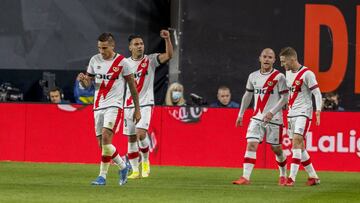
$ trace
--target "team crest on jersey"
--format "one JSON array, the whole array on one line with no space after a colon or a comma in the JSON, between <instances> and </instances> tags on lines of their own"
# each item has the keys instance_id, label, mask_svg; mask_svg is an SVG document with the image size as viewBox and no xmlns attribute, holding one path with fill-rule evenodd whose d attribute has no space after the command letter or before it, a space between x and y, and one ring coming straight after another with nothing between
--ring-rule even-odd
<instances>
[{"instance_id":1,"label":"team crest on jersey","mask_svg":"<svg viewBox=\"0 0 360 203\"><path fill-rule=\"evenodd\" d=\"M296 85L300 85L301 82L298 80L296 80L295 83Z\"/></svg>"},{"instance_id":2,"label":"team crest on jersey","mask_svg":"<svg viewBox=\"0 0 360 203\"><path fill-rule=\"evenodd\" d=\"M115 66L114 65L113 70L114 72L118 72L119 71L119 67Z\"/></svg>"},{"instance_id":3,"label":"team crest on jersey","mask_svg":"<svg viewBox=\"0 0 360 203\"><path fill-rule=\"evenodd\" d=\"M269 81L267 82L268 86L273 86L274 83L271 81Z\"/></svg>"},{"instance_id":4,"label":"team crest on jersey","mask_svg":"<svg viewBox=\"0 0 360 203\"><path fill-rule=\"evenodd\" d=\"M142 63L141 66L143 68L145 68L147 64L146 63Z\"/></svg>"}]
</instances>

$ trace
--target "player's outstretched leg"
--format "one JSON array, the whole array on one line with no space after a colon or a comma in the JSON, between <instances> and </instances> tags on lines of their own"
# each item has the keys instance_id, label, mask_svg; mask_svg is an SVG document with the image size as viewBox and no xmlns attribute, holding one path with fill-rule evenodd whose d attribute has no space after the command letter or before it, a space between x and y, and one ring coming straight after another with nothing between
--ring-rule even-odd
<instances>
[{"instance_id":1,"label":"player's outstretched leg","mask_svg":"<svg viewBox=\"0 0 360 203\"><path fill-rule=\"evenodd\" d=\"M250 176L254 167L254 166L256 162L256 151L246 151L244 159L243 168L243 175L239 179L232 182L233 184L242 185L246 185L250 184Z\"/></svg>"},{"instance_id":2,"label":"player's outstretched leg","mask_svg":"<svg viewBox=\"0 0 360 203\"><path fill-rule=\"evenodd\" d=\"M280 146L272 146L272 148L276 156L276 161L278 165L279 171L280 172L278 184L281 186L285 186L287 178L286 177L287 159L287 158Z\"/></svg>"},{"instance_id":3,"label":"player's outstretched leg","mask_svg":"<svg viewBox=\"0 0 360 203\"><path fill-rule=\"evenodd\" d=\"M128 158L131 165L132 171L131 175L127 178L131 179L135 179L140 178L139 167L139 148L135 138L135 142L134 140L129 140L128 145ZM136 136L135 137L136 139Z\"/></svg>"},{"instance_id":4,"label":"player's outstretched leg","mask_svg":"<svg viewBox=\"0 0 360 203\"><path fill-rule=\"evenodd\" d=\"M141 176L144 177L148 177L150 173L150 169L149 154L149 141L147 137L145 135L145 138L143 139L140 138L139 143L139 147L141 154L142 161L141 162L142 169Z\"/></svg>"},{"instance_id":5,"label":"player's outstretched leg","mask_svg":"<svg viewBox=\"0 0 360 203\"><path fill-rule=\"evenodd\" d=\"M312 186L320 184L320 180L315 170L311 161L310 156L306 150L305 148L302 152L302 156L301 163L305 169L308 174L308 179L305 185Z\"/></svg>"}]
</instances>

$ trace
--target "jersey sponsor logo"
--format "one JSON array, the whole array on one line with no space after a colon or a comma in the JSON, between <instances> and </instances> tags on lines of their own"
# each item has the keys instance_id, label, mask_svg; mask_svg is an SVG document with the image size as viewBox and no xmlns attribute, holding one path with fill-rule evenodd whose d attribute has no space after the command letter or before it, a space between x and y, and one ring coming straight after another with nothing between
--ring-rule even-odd
<instances>
[{"instance_id":1,"label":"jersey sponsor logo","mask_svg":"<svg viewBox=\"0 0 360 203\"><path fill-rule=\"evenodd\" d=\"M109 81L106 85L104 80L103 80L98 91L97 97L94 104L95 108L98 108L99 106L100 101L101 97L104 99L105 99L107 95L110 91L112 88L114 84L116 79L120 77L119 76L123 67L118 65L120 64L120 63L124 58L124 56L120 55L114 60L114 61L110 68L109 69L108 74L107 72L106 77L107 79L108 77L107 76L110 76L109 79L108 79ZM118 67L119 68L115 73L114 67ZM102 76L104 76L103 74Z\"/></svg>"},{"instance_id":2,"label":"jersey sponsor logo","mask_svg":"<svg viewBox=\"0 0 360 203\"><path fill-rule=\"evenodd\" d=\"M257 94L265 94L263 95L268 94L274 94L274 90L273 89L269 90L271 89L254 89L254 93Z\"/></svg>"},{"instance_id":3,"label":"jersey sponsor logo","mask_svg":"<svg viewBox=\"0 0 360 203\"><path fill-rule=\"evenodd\" d=\"M137 73L135 73L136 83L137 92L140 94L143 88L145 80L145 76L148 75L148 70L150 61L146 56L140 63L138 66L137 71ZM132 96L131 96L127 99L126 104L126 106L130 106L133 102Z\"/></svg>"},{"instance_id":4,"label":"jersey sponsor logo","mask_svg":"<svg viewBox=\"0 0 360 203\"><path fill-rule=\"evenodd\" d=\"M119 79L119 76L118 75L113 77L114 74L96 74L96 78L98 79L107 80L115 80Z\"/></svg>"},{"instance_id":5,"label":"jersey sponsor logo","mask_svg":"<svg viewBox=\"0 0 360 203\"><path fill-rule=\"evenodd\" d=\"M262 99L260 94L258 97L255 110L253 115L257 115L258 112L262 113L268 101L271 94L271 93L275 87L278 81L273 79L280 73L279 71L275 70L268 78L263 87L263 90L267 89L265 93L268 92ZM269 86L269 84L272 84L272 86ZM269 83L270 82L272 83Z\"/></svg>"},{"instance_id":6,"label":"jersey sponsor logo","mask_svg":"<svg viewBox=\"0 0 360 203\"><path fill-rule=\"evenodd\" d=\"M309 70L308 68L305 68L299 72L293 82L292 87L289 88L290 91L294 93L289 97L289 108L292 108L292 106L294 103L297 97L299 92L301 92L301 87L303 83L303 80L299 78L301 78L305 72Z\"/></svg>"},{"instance_id":7,"label":"jersey sponsor logo","mask_svg":"<svg viewBox=\"0 0 360 203\"><path fill-rule=\"evenodd\" d=\"M141 71L140 72L136 72L134 75L135 79L137 79L137 80L142 77L144 73ZM148 71L146 69L145 75L148 75Z\"/></svg>"},{"instance_id":8,"label":"jersey sponsor logo","mask_svg":"<svg viewBox=\"0 0 360 203\"><path fill-rule=\"evenodd\" d=\"M288 88L289 90L290 91L294 93L295 92L301 92L301 85L296 85L298 86L293 86ZM302 83L303 82L299 83L302 84Z\"/></svg>"}]
</instances>

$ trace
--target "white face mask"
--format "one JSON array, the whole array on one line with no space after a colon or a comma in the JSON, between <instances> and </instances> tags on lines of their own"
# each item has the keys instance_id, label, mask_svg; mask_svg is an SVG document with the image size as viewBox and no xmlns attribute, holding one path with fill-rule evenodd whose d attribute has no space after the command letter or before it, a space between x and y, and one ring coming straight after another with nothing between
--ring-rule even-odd
<instances>
[{"instance_id":1,"label":"white face mask","mask_svg":"<svg viewBox=\"0 0 360 203\"><path fill-rule=\"evenodd\" d=\"M183 93L179 91L173 91L172 93L172 97L173 101L178 101L181 97L182 99Z\"/></svg>"}]
</instances>

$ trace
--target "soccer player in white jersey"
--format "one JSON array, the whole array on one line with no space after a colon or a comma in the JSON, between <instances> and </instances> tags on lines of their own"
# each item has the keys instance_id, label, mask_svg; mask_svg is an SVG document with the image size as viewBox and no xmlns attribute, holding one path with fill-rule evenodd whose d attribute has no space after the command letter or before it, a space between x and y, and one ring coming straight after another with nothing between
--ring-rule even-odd
<instances>
[{"instance_id":1,"label":"soccer player in white jersey","mask_svg":"<svg viewBox=\"0 0 360 203\"><path fill-rule=\"evenodd\" d=\"M135 70L135 78L137 86L137 90L139 93L140 109L142 118L137 124L133 122L132 117L134 110L133 98L127 90L124 111L124 124L123 133L129 137L128 142L128 155L129 161L132 167L132 174L127 178L132 179L140 178L139 165L139 154L141 154L141 177L148 177L150 172L149 151L149 140L147 137L147 132L150 123L152 111L152 107L154 104L154 93L153 88L154 84L155 70L159 65L165 63L172 58L173 52L173 48L170 37L169 31L165 30L161 30L159 36L165 40L165 53L148 55L144 54L144 43L142 37L138 35L133 35L129 36L129 49L131 53L131 57L128 58L131 65Z\"/></svg>"},{"instance_id":2,"label":"soccer player in white jersey","mask_svg":"<svg viewBox=\"0 0 360 203\"><path fill-rule=\"evenodd\" d=\"M100 175L90 184L95 185L106 185L106 178L111 159L119 168L119 184L124 185L127 181L128 172L129 168L124 161L119 155L114 145L112 145L112 139L115 132L121 119L123 105L125 84L128 84L135 106L135 110L132 116L132 118L136 124L141 118L137 91L133 73L128 61L124 56L114 52L115 44L114 36L110 33L103 33L98 38L98 45L99 54L95 55L91 58L87 70L87 74L79 74L80 83L84 88L89 87L92 81L90 80L95 80L94 110L95 128L97 140L99 145L102 150L102 156L100 166Z\"/></svg>"},{"instance_id":3,"label":"soccer player in white jersey","mask_svg":"<svg viewBox=\"0 0 360 203\"><path fill-rule=\"evenodd\" d=\"M261 69L250 74L246 86L246 91L243 96L238 117L236 121L236 126L242 126L243 116L254 95L254 112L247 130L246 139L247 137L247 146L244 158L243 169L243 175L237 180L233 181L233 184L244 185L250 184L250 177L256 161L256 153L258 146L263 140L264 136L266 136L266 142L271 145L271 150L275 153L280 173L279 181L279 185L285 185L286 181L286 156L282 149L282 134L283 126L282 107L288 102L288 91L286 84L285 76L273 67L275 60L275 54L273 50L268 47L261 52L259 58Z\"/></svg>"},{"instance_id":4,"label":"soccer player in white jersey","mask_svg":"<svg viewBox=\"0 0 360 203\"><path fill-rule=\"evenodd\" d=\"M314 73L308 68L302 65L298 62L296 50L290 47L286 47L281 50L280 57L281 64L286 70L286 77L287 85L290 91L288 104L289 110L287 117L288 119L288 134L292 141L292 158L289 177L288 177L286 185L289 186L294 186L296 176L299 169L300 162L303 165L309 176L308 180L306 184L310 186L319 184L320 180L315 171L308 153L305 148L304 140L307 132L310 126L313 110L312 95L314 95L316 106L316 126L320 125L320 117L322 98L320 90Z\"/></svg>"}]
</instances>

